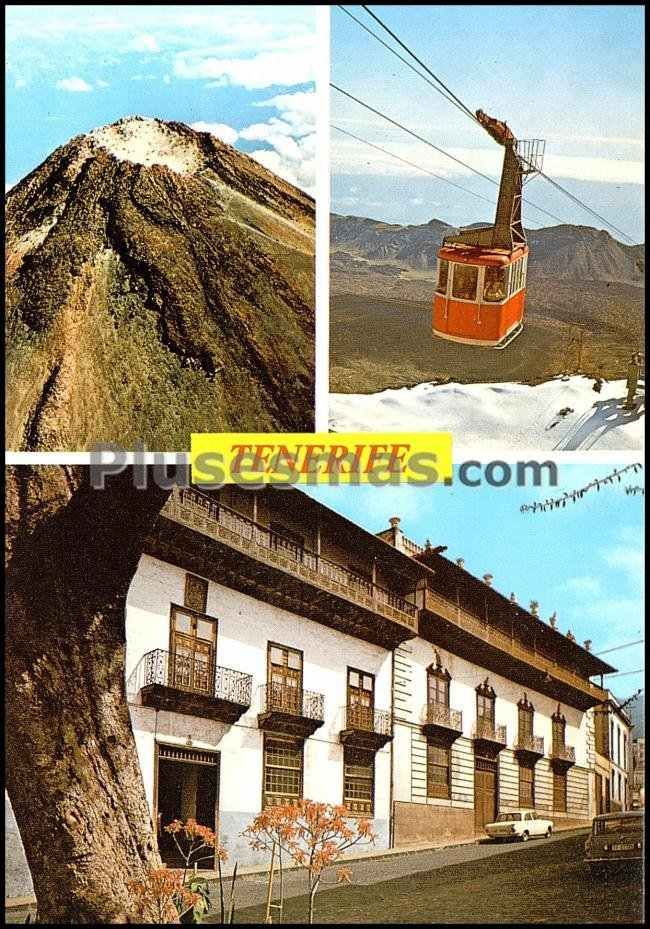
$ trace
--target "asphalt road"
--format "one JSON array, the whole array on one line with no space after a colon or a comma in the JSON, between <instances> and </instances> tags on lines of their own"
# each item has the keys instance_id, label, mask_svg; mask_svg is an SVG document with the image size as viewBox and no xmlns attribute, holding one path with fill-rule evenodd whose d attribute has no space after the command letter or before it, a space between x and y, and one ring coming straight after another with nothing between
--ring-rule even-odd
<instances>
[{"instance_id":1,"label":"asphalt road","mask_svg":"<svg viewBox=\"0 0 650 929\"><path fill-rule=\"evenodd\" d=\"M316 921L330 923L457 923L466 922L637 923L642 921L642 896L640 874L634 870L603 880L594 881L582 858L584 833L564 834L546 840L539 840L525 844L483 844L448 848L351 863L352 885L324 886L316 900ZM262 875L238 882L236 922L261 922L264 916L265 883ZM284 922L304 922L307 909L304 873L294 873L285 876ZM219 922L219 915L206 918L206 922Z\"/></svg>"}]
</instances>

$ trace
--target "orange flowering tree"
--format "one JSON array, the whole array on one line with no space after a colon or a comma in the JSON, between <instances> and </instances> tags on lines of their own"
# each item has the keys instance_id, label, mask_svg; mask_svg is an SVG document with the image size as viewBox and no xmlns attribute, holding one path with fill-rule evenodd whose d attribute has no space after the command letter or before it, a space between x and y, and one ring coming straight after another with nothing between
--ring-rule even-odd
<instances>
[{"instance_id":1,"label":"orange flowering tree","mask_svg":"<svg viewBox=\"0 0 650 929\"><path fill-rule=\"evenodd\" d=\"M176 819L164 828L173 839L184 866L178 869L162 868L149 870L141 880L131 881L130 886L137 914L143 921L155 923L173 923L192 911L193 920L199 922L209 908L208 882L192 873L188 878L188 871L195 872L201 862L217 859L221 887L221 862L227 860L227 851L218 843L215 833L208 827L200 825L192 818L184 822ZM223 893L222 889L222 919L223 923Z\"/></svg>"},{"instance_id":2,"label":"orange flowering tree","mask_svg":"<svg viewBox=\"0 0 650 929\"><path fill-rule=\"evenodd\" d=\"M279 847L307 871L309 894L309 924L313 923L315 897L326 869L334 865L350 847L374 843L375 836L369 821L352 816L344 806L321 803L305 799L270 807L259 814L243 833L252 848L258 851L272 851L274 846ZM349 869L339 868L337 872L337 882L350 881Z\"/></svg>"},{"instance_id":3,"label":"orange flowering tree","mask_svg":"<svg viewBox=\"0 0 650 929\"><path fill-rule=\"evenodd\" d=\"M144 923L161 924L174 923L200 903L201 895L197 892L193 891L186 885L183 871L179 869L159 868L148 870L141 880L133 880L129 882L129 889L133 898L135 916Z\"/></svg>"}]
</instances>

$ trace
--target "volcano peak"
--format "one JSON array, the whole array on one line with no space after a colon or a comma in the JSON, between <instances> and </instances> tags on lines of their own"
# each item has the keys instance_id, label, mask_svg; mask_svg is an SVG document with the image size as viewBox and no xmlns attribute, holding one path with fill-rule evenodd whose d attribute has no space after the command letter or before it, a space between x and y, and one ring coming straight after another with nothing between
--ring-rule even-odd
<instances>
[{"instance_id":1,"label":"volcano peak","mask_svg":"<svg viewBox=\"0 0 650 929\"><path fill-rule=\"evenodd\" d=\"M197 170L201 162L201 151L197 141L190 131L184 132L179 131L178 124L171 124L155 118L135 115L123 118L114 123L95 129L86 136L91 142L107 151L119 160L144 165L163 165L180 174L191 174Z\"/></svg>"}]
</instances>

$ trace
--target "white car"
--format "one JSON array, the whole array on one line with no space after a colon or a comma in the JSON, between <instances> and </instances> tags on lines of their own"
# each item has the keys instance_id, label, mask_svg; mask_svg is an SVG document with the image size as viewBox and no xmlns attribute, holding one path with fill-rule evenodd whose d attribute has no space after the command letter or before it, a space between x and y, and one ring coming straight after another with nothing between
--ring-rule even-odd
<instances>
[{"instance_id":1,"label":"white car","mask_svg":"<svg viewBox=\"0 0 650 929\"><path fill-rule=\"evenodd\" d=\"M539 816L534 810L520 810L499 814L496 821L485 825L484 828L489 837L495 839L517 839L527 842L529 838L540 837L551 837L553 830L553 821Z\"/></svg>"}]
</instances>

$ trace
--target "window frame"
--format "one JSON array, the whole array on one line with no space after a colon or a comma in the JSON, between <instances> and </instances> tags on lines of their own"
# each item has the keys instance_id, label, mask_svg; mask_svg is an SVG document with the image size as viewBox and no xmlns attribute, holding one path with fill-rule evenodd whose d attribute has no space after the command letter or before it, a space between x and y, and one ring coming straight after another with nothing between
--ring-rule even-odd
<instances>
[{"instance_id":1,"label":"window frame","mask_svg":"<svg viewBox=\"0 0 650 929\"><path fill-rule=\"evenodd\" d=\"M372 750L362 749L351 746L343 746L343 790L342 799L343 805L352 816L367 817L373 817L375 809L375 754ZM369 781L369 799L349 797L348 790L351 782L359 782ZM353 767L362 768L367 767L370 771L370 776L348 773L348 769ZM354 756L359 756L355 764ZM365 803L366 809L361 808Z\"/></svg>"},{"instance_id":2,"label":"window frame","mask_svg":"<svg viewBox=\"0 0 650 929\"><path fill-rule=\"evenodd\" d=\"M518 710L518 736L519 744L525 744L524 740L527 735L531 740L534 733L534 705L528 701L527 697L524 694L524 698L518 702L517 706ZM525 721L523 728L522 721Z\"/></svg>"},{"instance_id":3,"label":"window frame","mask_svg":"<svg viewBox=\"0 0 650 929\"><path fill-rule=\"evenodd\" d=\"M298 738L293 738L273 733L263 733L262 768L262 786L261 809L264 810L270 807L303 798L304 788L304 741ZM286 793L280 794L267 790L267 772L270 767L276 770L282 770L299 771L299 787L297 797ZM299 768L289 768L278 765L269 765L267 760L269 743L285 744L295 749L300 762ZM274 796L280 798L274 803L269 803L269 796Z\"/></svg>"},{"instance_id":4,"label":"window frame","mask_svg":"<svg viewBox=\"0 0 650 929\"><path fill-rule=\"evenodd\" d=\"M451 677L448 671L439 666L429 666L427 669L427 704L441 705L450 708L450 689ZM442 685L444 698L442 701L438 699L434 700L431 699L432 691L432 680L437 682L434 688L437 697Z\"/></svg>"},{"instance_id":5,"label":"window frame","mask_svg":"<svg viewBox=\"0 0 650 929\"><path fill-rule=\"evenodd\" d=\"M509 299L510 293L511 280L510 269L513 265L484 265L481 286L481 303L493 306L501 305ZM504 296L498 299L490 299L486 297L486 284L488 273L493 271L503 273L505 277Z\"/></svg>"},{"instance_id":6,"label":"window frame","mask_svg":"<svg viewBox=\"0 0 650 929\"><path fill-rule=\"evenodd\" d=\"M185 578L183 602L186 607L196 612L205 614L207 611L207 605L209 590L209 582L203 578L190 572L185 572ZM190 587L195 584L199 581L203 595L201 599L202 606L198 607L191 602Z\"/></svg>"},{"instance_id":7,"label":"window frame","mask_svg":"<svg viewBox=\"0 0 650 929\"><path fill-rule=\"evenodd\" d=\"M183 605L172 603L170 605L169 632L169 657L167 675L170 686L194 692L211 694L213 688L217 663L217 653L219 622L217 618ZM179 613L190 617L190 632L184 632L176 629L176 617ZM213 633L211 640L197 634L199 620L212 625ZM179 647L191 653L190 662L186 669L189 674L189 683L183 683L183 651L178 652ZM205 686L194 685L197 677L204 682ZM203 652L198 646L200 642L207 647ZM205 664L205 668L201 669L201 663ZM209 657L205 657L206 651Z\"/></svg>"},{"instance_id":8,"label":"window frame","mask_svg":"<svg viewBox=\"0 0 650 929\"><path fill-rule=\"evenodd\" d=\"M426 769L426 793L427 799L451 799L452 778L451 767L451 757L452 747L444 741L430 736L427 740ZM434 782L432 775L432 768L446 771L446 778L444 783ZM445 752L446 764L434 763L432 756L434 750Z\"/></svg>"},{"instance_id":9,"label":"window frame","mask_svg":"<svg viewBox=\"0 0 650 929\"><path fill-rule=\"evenodd\" d=\"M535 764L525 764L520 761L519 766L519 778L518 789L519 803L520 807L530 809L535 807ZM529 781L522 777L523 771L529 772L530 776ZM530 790L523 791L522 788L530 784Z\"/></svg>"},{"instance_id":10,"label":"window frame","mask_svg":"<svg viewBox=\"0 0 650 929\"><path fill-rule=\"evenodd\" d=\"M475 304L481 302L478 295L482 293L483 279L482 266L458 261L452 262L453 268L453 272L451 276L451 282L449 294L451 299L457 301L471 303ZM476 270L476 279L473 298L468 297L457 296L454 291L457 268L472 269Z\"/></svg>"},{"instance_id":11,"label":"window frame","mask_svg":"<svg viewBox=\"0 0 650 929\"><path fill-rule=\"evenodd\" d=\"M481 719L489 719L493 728L496 726L495 719L496 715L495 711L496 707L496 694L494 690L490 685L484 682L476 688L476 715L477 721ZM489 706L490 710L488 714L480 712L482 706Z\"/></svg>"},{"instance_id":12,"label":"window frame","mask_svg":"<svg viewBox=\"0 0 650 929\"><path fill-rule=\"evenodd\" d=\"M552 794L553 800L553 812L567 812L567 777L566 772L564 772L553 770ZM558 795L557 785L562 783L562 804L559 806L556 805L556 798Z\"/></svg>"},{"instance_id":13,"label":"window frame","mask_svg":"<svg viewBox=\"0 0 650 929\"><path fill-rule=\"evenodd\" d=\"M278 686L283 687L283 692L289 693L289 687L288 680L297 680L297 686L291 689L296 691L296 711L302 713L304 686L304 654L302 650L275 642L269 641L267 645L267 688L270 692L267 697L267 706L275 705L273 698L273 687ZM286 663L282 665L274 664L272 660L272 649L278 649L286 653ZM300 662L300 669L290 668L288 659L291 654L299 656ZM273 668L281 669L275 672L285 679L282 681L273 681ZM284 702L284 695L280 701L281 705L277 709L281 709Z\"/></svg>"},{"instance_id":14,"label":"window frame","mask_svg":"<svg viewBox=\"0 0 650 929\"><path fill-rule=\"evenodd\" d=\"M450 279L451 277L450 270L452 262L448 259L444 259L438 258L438 265L437 270L435 292L441 296L448 296ZM443 264L446 265L446 276L444 289L440 289L440 273Z\"/></svg>"}]
</instances>

